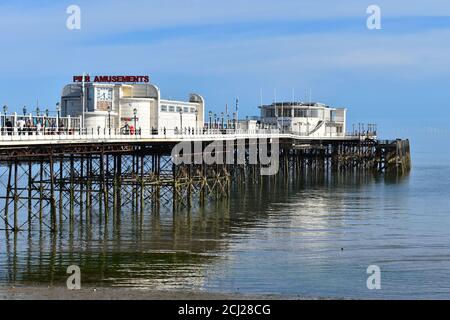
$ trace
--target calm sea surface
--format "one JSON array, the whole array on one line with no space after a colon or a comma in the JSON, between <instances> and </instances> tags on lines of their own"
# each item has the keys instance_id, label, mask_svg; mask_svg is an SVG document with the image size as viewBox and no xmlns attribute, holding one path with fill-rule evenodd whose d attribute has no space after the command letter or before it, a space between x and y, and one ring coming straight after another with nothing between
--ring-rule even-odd
<instances>
[{"instance_id":1,"label":"calm sea surface","mask_svg":"<svg viewBox=\"0 0 450 320\"><path fill-rule=\"evenodd\" d=\"M410 175L401 179L376 178L369 175L341 175L331 176L311 175L295 181L281 177L273 184L260 187L252 184L234 188L230 199L194 208L189 212L173 213L163 209L158 213L146 209L142 216L124 207L120 222L106 224L98 221L78 223L55 235L45 232L23 233L7 238L2 230L0 237L0 285L65 285L67 266L73 264L81 266L83 285L135 287L146 290L196 290L217 292L266 293L323 297L387 298L450 298L450 172L450 166L415 164ZM368 290L366 286L368 265L378 265L381 269L381 290Z\"/></svg>"}]
</instances>

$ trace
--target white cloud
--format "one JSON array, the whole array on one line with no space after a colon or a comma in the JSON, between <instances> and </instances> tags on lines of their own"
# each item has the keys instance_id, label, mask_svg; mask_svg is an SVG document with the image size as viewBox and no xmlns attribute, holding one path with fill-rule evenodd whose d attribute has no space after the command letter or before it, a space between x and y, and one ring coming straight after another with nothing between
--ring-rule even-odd
<instances>
[{"instance_id":1,"label":"white cloud","mask_svg":"<svg viewBox=\"0 0 450 320\"><path fill-rule=\"evenodd\" d=\"M11 53L6 52L0 66L4 72L34 72L73 73L81 70L101 70L105 72L150 70L154 72L181 72L197 74L229 74L238 73L271 74L314 72L319 73L332 70L370 72L381 72L403 77L403 71L408 70L407 76L418 76L447 72L450 67L450 44L444 39L450 39L450 30L441 30L409 35L374 35L369 32L361 34L331 34L276 36L264 38L245 38L221 40L207 39L200 40L189 38L169 40L153 44L142 44L91 46L76 46L61 48L56 52L54 47L42 48L36 55L29 52Z\"/></svg>"},{"instance_id":2,"label":"white cloud","mask_svg":"<svg viewBox=\"0 0 450 320\"><path fill-rule=\"evenodd\" d=\"M438 30L408 34L390 34L387 30L352 33L344 32L314 34L253 37L246 35L217 39L213 36L199 38L187 36L162 40L157 43L143 43L108 45L87 45L85 40L92 39L104 34L174 26L221 24L231 24L235 21L254 21L296 19L322 19L325 24L327 18L365 16L365 8L374 1L346 1L346 5L336 5L334 1L271 1L240 1L236 0L224 1L199 0L182 1L118 1L80 2L82 13L82 31L65 30L65 5L32 8L11 6L0 8L0 34L2 38L2 58L0 68L5 73L23 74L36 73L63 75L82 71L129 72L142 70L156 72L180 72L209 75L242 73L272 75L314 73L319 74L332 70L371 72L381 71L399 76L409 77L448 72L450 64L450 43L450 30ZM433 0L426 3L417 1L376 1L387 15L445 14L450 8L445 1Z\"/></svg>"},{"instance_id":3,"label":"white cloud","mask_svg":"<svg viewBox=\"0 0 450 320\"><path fill-rule=\"evenodd\" d=\"M369 34L328 34L283 36L252 39L244 38L227 41L180 39L153 44L116 45L79 47L74 51L62 48L60 58L47 61L63 70L69 68L75 69L81 65L88 69L119 70L136 70L148 68L153 71L191 73L210 75L240 73L267 74L310 72L320 73L324 71L335 70L394 73L398 71L409 70L408 76L432 74L447 72L450 67L450 45L444 39L450 39L450 31L432 31L424 33L411 35L385 35L373 36ZM71 56L81 57L79 63L73 63L75 58L67 58Z\"/></svg>"},{"instance_id":4,"label":"white cloud","mask_svg":"<svg viewBox=\"0 0 450 320\"><path fill-rule=\"evenodd\" d=\"M427 1L413 0L406 1L376 0L349 0L337 2L333 0L324 0L320 1L310 0L283 0L279 1L267 0L230 0L226 1L218 0L167 0L149 1L145 0L115 1L108 0L92 1L76 1L82 11L82 29L79 33L82 38L90 38L107 34L124 33L132 31L189 26L199 26L231 24L238 22L250 23L254 22L275 21L323 20L326 24L328 19L360 18L364 20L367 15L366 8L371 4L377 4L382 8L382 17L429 16L450 16L450 7L447 0L431 0ZM26 4L0 5L0 34L4 40L23 40L34 42L45 39L62 40L72 36L65 27L66 8L70 3L58 2L52 5L42 6Z\"/></svg>"}]
</instances>

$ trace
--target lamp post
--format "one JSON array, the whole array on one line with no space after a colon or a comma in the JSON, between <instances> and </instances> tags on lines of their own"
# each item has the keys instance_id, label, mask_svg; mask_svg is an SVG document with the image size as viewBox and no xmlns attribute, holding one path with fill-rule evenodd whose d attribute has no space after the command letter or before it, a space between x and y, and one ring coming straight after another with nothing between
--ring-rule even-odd
<instances>
[{"instance_id":1,"label":"lamp post","mask_svg":"<svg viewBox=\"0 0 450 320\"><path fill-rule=\"evenodd\" d=\"M108 127L110 133L111 131L111 106L108 106Z\"/></svg>"},{"instance_id":2,"label":"lamp post","mask_svg":"<svg viewBox=\"0 0 450 320\"><path fill-rule=\"evenodd\" d=\"M23 106L23 114L25 117L27 110L26 106Z\"/></svg>"},{"instance_id":3,"label":"lamp post","mask_svg":"<svg viewBox=\"0 0 450 320\"><path fill-rule=\"evenodd\" d=\"M136 118L137 114L137 110L135 107L133 110L134 117L134 121L135 135L137 131L137 116Z\"/></svg>"},{"instance_id":4,"label":"lamp post","mask_svg":"<svg viewBox=\"0 0 450 320\"><path fill-rule=\"evenodd\" d=\"M236 132L236 112L233 112L233 128Z\"/></svg>"},{"instance_id":5,"label":"lamp post","mask_svg":"<svg viewBox=\"0 0 450 320\"><path fill-rule=\"evenodd\" d=\"M209 111L209 128L211 131L212 123L212 111Z\"/></svg>"},{"instance_id":6,"label":"lamp post","mask_svg":"<svg viewBox=\"0 0 450 320\"><path fill-rule=\"evenodd\" d=\"M226 129L228 129L228 113L229 115L228 110L228 103L226 103L225 107L225 111L226 123L225 121L226 125Z\"/></svg>"},{"instance_id":7,"label":"lamp post","mask_svg":"<svg viewBox=\"0 0 450 320\"><path fill-rule=\"evenodd\" d=\"M217 129L217 115L218 114L214 113L214 129Z\"/></svg>"},{"instance_id":8,"label":"lamp post","mask_svg":"<svg viewBox=\"0 0 450 320\"><path fill-rule=\"evenodd\" d=\"M236 97L235 106L235 111L236 123L237 125L238 119L238 111L239 101L238 97Z\"/></svg>"},{"instance_id":9,"label":"lamp post","mask_svg":"<svg viewBox=\"0 0 450 320\"><path fill-rule=\"evenodd\" d=\"M221 112L221 128L223 131L224 127L224 112Z\"/></svg>"},{"instance_id":10,"label":"lamp post","mask_svg":"<svg viewBox=\"0 0 450 320\"><path fill-rule=\"evenodd\" d=\"M59 133L59 129L60 115L60 104L58 101L56 104L56 110L57 114L56 125L57 132Z\"/></svg>"},{"instance_id":11,"label":"lamp post","mask_svg":"<svg viewBox=\"0 0 450 320\"><path fill-rule=\"evenodd\" d=\"M182 118L183 113L183 109L180 109L179 113L180 115L180 130L182 131L180 131L182 134L183 130L183 116Z\"/></svg>"},{"instance_id":12,"label":"lamp post","mask_svg":"<svg viewBox=\"0 0 450 320\"><path fill-rule=\"evenodd\" d=\"M45 131L45 127L46 129L47 125L49 125L49 118L48 120L49 114L49 110L50 109L46 108L45 113L45 117L43 122L44 126L44 133Z\"/></svg>"},{"instance_id":13,"label":"lamp post","mask_svg":"<svg viewBox=\"0 0 450 320\"><path fill-rule=\"evenodd\" d=\"M197 133L198 125L198 111L196 108L195 113L195 119L196 117L195 126L196 131Z\"/></svg>"},{"instance_id":14,"label":"lamp post","mask_svg":"<svg viewBox=\"0 0 450 320\"><path fill-rule=\"evenodd\" d=\"M4 115L3 128L6 128L6 121L8 106L6 105L4 105L3 108Z\"/></svg>"}]
</instances>

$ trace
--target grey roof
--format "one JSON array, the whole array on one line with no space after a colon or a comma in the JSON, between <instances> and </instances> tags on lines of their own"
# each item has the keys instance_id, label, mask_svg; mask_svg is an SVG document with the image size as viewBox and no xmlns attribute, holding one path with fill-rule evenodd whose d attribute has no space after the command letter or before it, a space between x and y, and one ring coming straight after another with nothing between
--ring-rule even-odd
<instances>
[{"instance_id":1,"label":"grey roof","mask_svg":"<svg viewBox=\"0 0 450 320\"><path fill-rule=\"evenodd\" d=\"M258 107L276 107L274 106L280 107L299 106L311 106L309 107L318 106L322 106L328 108L329 108L329 106L316 102L294 102L288 101L290 102L279 102L273 103L269 105L263 105Z\"/></svg>"}]
</instances>

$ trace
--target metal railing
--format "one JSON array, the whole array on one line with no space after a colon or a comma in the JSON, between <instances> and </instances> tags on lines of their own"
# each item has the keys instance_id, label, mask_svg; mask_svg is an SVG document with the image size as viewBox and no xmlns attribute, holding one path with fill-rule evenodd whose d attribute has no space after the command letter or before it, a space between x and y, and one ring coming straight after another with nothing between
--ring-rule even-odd
<instances>
[{"instance_id":1,"label":"metal railing","mask_svg":"<svg viewBox=\"0 0 450 320\"><path fill-rule=\"evenodd\" d=\"M304 132L294 131L268 126L264 124L252 129L242 129L218 125L211 126L207 125L200 128L187 127L182 129L180 128L169 129L165 128L144 129L127 126L120 128L110 128L102 127L85 129L81 127L82 120L81 117L58 117L23 115L12 114L14 115L0 115L0 141L33 141L56 140L90 140L94 141L103 140L128 140L151 139L192 139L201 138L216 139L214 138L222 139L229 135L237 136L268 137L279 136L309 138L339 138L362 139L370 138L376 136L376 131L368 130L360 131L349 133L326 132L325 134L318 132ZM376 127L372 126L366 129L373 129Z\"/></svg>"},{"instance_id":2,"label":"metal railing","mask_svg":"<svg viewBox=\"0 0 450 320\"><path fill-rule=\"evenodd\" d=\"M106 128L75 129L69 130L65 129L43 128L39 130L25 131L18 130L14 127L12 130L3 132L0 136L0 141L29 141L66 140L90 140L94 141L103 140L136 140L159 139L184 139L209 138L207 139L223 138L227 136L270 136L279 135L281 131L274 129L257 129L253 130L235 129L193 129L189 130L165 129L141 129L133 130Z\"/></svg>"},{"instance_id":3,"label":"metal railing","mask_svg":"<svg viewBox=\"0 0 450 320\"><path fill-rule=\"evenodd\" d=\"M77 117L72 117L70 116L66 117L42 115L34 115L30 114L26 115L19 115L15 113L10 115L4 114L0 114L0 135L3 136L30 135L30 136L41 135L66 134L71 134L81 131L81 125L82 121L81 116Z\"/></svg>"},{"instance_id":4,"label":"metal railing","mask_svg":"<svg viewBox=\"0 0 450 320\"><path fill-rule=\"evenodd\" d=\"M246 130L242 129L232 130L194 130L186 133L177 131L173 129L147 130L138 130L133 133L110 129L91 130L80 130L57 132L45 128L41 132L23 133L16 132L4 135L0 135L0 141L3 145L24 144L60 143L65 142L75 143L80 142L86 143L93 142L135 141L168 140L193 140L216 140L260 138L290 138L313 139L359 139L363 140L367 137L359 136L355 137L351 136L326 136L328 137L302 135L297 133L282 132L272 129L264 129Z\"/></svg>"}]
</instances>

